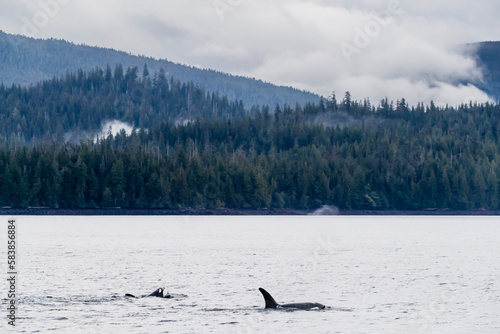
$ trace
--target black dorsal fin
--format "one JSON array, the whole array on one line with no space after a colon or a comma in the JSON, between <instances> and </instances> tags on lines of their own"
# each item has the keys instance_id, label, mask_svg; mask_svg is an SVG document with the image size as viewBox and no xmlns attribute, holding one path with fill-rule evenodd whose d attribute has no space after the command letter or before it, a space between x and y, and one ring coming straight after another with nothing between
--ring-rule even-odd
<instances>
[{"instance_id":1,"label":"black dorsal fin","mask_svg":"<svg viewBox=\"0 0 500 334\"><path fill-rule=\"evenodd\" d=\"M267 291L262 288L259 288L259 290L262 294L265 300L265 308L275 308L279 305L274 299Z\"/></svg>"}]
</instances>

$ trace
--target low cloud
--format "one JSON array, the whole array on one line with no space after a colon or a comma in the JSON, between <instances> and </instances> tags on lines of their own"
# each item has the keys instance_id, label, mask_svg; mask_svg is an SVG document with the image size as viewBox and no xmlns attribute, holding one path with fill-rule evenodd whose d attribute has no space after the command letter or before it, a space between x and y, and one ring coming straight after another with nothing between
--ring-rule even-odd
<instances>
[{"instance_id":1,"label":"low cloud","mask_svg":"<svg viewBox=\"0 0 500 334\"><path fill-rule=\"evenodd\" d=\"M308 35L315 36L317 46L303 52L282 52L273 57L269 57L257 68L253 69L252 73L260 77L269 77L272 82L285 83L294 78L294 85L328 96L334 89L339 94L349 90L357 100L368 96L373 102L388 97L393 100L404 98L410 103L434 101L439 104L460 104L468 99L479 100L487 100L487 96L474 86L466 83L482 81L482 74L474 60L459 47L464 42L453 36L458 32L438 20L413 16L406 12L403 3L395 10L391 10L389 3L375 11L365 11L358 8L333 7L317 3L292 2L287 9L299 24L309 30Z\"/></svg>"}]
</instances>

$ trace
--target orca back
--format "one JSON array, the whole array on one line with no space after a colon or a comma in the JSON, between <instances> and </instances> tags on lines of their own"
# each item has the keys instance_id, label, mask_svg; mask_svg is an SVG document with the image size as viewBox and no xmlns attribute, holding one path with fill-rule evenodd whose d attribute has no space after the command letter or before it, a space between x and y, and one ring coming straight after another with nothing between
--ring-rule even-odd
<instances>
[{"instance_id":1,"label":"orca back","mask_svg":"<svg viewBox=\"0 0 500 334\"><path fill-rule=\"evenodd\" d=\"M285 308L292 308L304 310L321 309L325 309L325 306L321 304L317 303L311 303L307 302L309 303L293 303L280 305L280 307Z\"/></svg>"},{"instance_id":2,"label":"orca back","mask_svg":"<svg viewBox=\"0 0 500 334\"><path fill-rule=\"evenodd\" d=\"M265 308L273 308L275 309L279 305L274 299L267 291L262 288L259 288L259 290L262 294L265 300Z\"/></svg>"},{"instance_id":3,"label":"orca back","mask_svg":"<svg viewBox=\"0 0 500 334\"><path fill-rule=\"evenodd\" d=\"M165 297L165 293L164 288L160 288L158 289L149 295L150 296L158 297L163 298Z\"/></svg>"}]
</instances>

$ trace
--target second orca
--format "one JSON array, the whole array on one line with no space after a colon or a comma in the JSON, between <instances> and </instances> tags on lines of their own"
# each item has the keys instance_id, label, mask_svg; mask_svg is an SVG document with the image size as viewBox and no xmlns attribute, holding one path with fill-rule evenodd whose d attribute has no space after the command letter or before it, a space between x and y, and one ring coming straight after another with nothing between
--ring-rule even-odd
<instances>
[{"instance_id":1,"label":"second orca","mask_svg":"<svg viewBox=\"0 0 500 334\"><path fill-rule=\"evenodd\" d=\"M164 288L160 288L158 289L152 293L143 297L151 297L168 298L172 298L172 296L166 292ZM139 298L129 293L125 294L126 297Z\"/></svg>"}]
</instances>

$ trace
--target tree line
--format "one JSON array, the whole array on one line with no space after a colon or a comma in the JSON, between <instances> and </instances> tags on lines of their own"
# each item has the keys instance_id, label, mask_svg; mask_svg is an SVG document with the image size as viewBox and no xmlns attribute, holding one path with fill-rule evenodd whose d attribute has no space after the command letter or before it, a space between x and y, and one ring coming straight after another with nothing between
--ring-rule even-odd
<instances>
[{"instance_id":1,"label":"tree line","mask_svg":"<svg viewBox=\"0 0 500 334\"><path fill-rule=\"evenodd\" d=\"M66 134L78 132L95 132L108 120L120 120L138 127L148 128L162 122L182 122L198 118L210 119L215 118L231 118L243 115L245 110L241 101L230 101L227 97L208 92L191 82L182 83L172 77L168 78L166 72L162 69L158 72L150 73L146 64L141 71L136 67L123 68L122 65L117 65L114 72L109 65L104 69L96 68L87 73L81 70L28 87L14 85L7 87L0 85L0 134L8 139L16 139L24 143L55 141L63 141Z\"/></svg>"},{"instance_id":2,"label":"tree line","mask_svg":"<svg viewBox=\"0 0 500 334\"><path fill-rule=\"evenodd\" d=\"M167 118L150 127L138 126L129 136L124 132L104 138L73 143L54 140L25 144L14 138L4 139L0 144L0 205L15 207L38 206L69 208L105 207L166 208L192 207L203 208L280 208L313 209L325 205L334 205L346 209L397 209L406 210L432 208L469 209L499 209L500 203L500 104L464 104L457 107L426 105L409 106L403 99L394 103L385 99L375 106L368 100L354 101L348 92L339 102L334 95L316 104L278 107L253 107L245 112L237 105L228 105L230 116L192 117L187 123L174 123L169 113L178 111L151 103L154 111L161 107ZM206 104L199 102L212 99L204 94L192 96L193 113L199 113ZM77 84L74 90L86 97ZM132 90L124 84L119 89Z\"/></svg>"}]
</instances>

